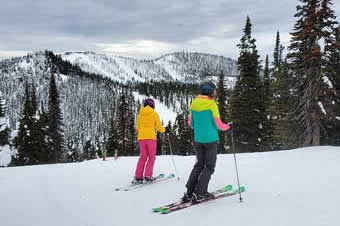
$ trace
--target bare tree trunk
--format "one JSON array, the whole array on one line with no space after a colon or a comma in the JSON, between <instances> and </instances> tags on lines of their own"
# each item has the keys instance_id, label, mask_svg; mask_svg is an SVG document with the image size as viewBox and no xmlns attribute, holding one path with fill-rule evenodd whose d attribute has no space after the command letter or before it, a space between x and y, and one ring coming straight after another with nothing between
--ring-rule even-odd
<instances>
[{"instance_id":1,"label":"bare tree trunk","mask_svg":"<svg viewBox=\"0 0 340 226\"><path fill-rule=\"evenodd\" d=\"M315 146L319 146L320 144L320 119L317 113L315 112L313 112L308 115L308 119L306 122L306 130L305 139L303 145L304 146L308 146L310 145Z\"/></svg>"},{"instance_id":2,"label":"bare tree trunk","mask_svg":"<svg viewBox=\"0 0 340 226\"><path fill-rule=\"evenodd\" d=\"M305 121L306 126L305 135L305 139L303 145L304 146L308 146L310 145L312 141L313 129L311 123L312 125L311 119L310 121L310 117L307 118L309 119Z\"/></svg>"},{"instance_id":3,"label":"bare tree trunk","mask_svg":"<svg viewBox=\"0 0 340 226\"><path fill-rule=\"evenodd\" d=\"M313 112L312 115L312 122L313 136L312 145L315 146L319 146L320 144L320 119L317 113L315 112Z\"/></svg>"}]
</instances>

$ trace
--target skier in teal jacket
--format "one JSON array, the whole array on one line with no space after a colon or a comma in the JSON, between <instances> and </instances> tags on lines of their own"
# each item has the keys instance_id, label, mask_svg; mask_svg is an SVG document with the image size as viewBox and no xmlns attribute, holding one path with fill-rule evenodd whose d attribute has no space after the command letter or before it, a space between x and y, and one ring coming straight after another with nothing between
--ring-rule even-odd
<instances>
[{"instance_id":1,"label":"skier in teal jacket","mask_svg":"<svg viewBox=\"0 0 340 226\"><path fill-rule=\"evenodd\" d=\"M217 147L219 138L218 135L218 130L225 131L229 129L229 125L221 121L217 104L215 100L216 96L216 85L212 82L204 82L199 87L199 95L194 99L189 109L188 125L192 127L194 131L194 138L197 161L192 170L186 185L187 191L182 199L184 201L198 200L212 195L208 192L208 186L211 176L214 172L217 158Z\"/></svg>"}]
</instances>

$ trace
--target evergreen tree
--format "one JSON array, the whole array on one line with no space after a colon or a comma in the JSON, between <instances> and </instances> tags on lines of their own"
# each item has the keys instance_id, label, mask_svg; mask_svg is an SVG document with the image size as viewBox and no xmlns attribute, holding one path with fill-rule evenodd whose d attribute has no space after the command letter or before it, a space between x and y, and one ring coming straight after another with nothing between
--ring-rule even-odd
<instances>
[{"instance_id":1,"label":"evergreen tree","mask_svg":"<svg viewBox=\"0 0 340 226\"><path fill-rule=\"evenodd\" d=\"M263 74L264 94L264 100L265 108L266 108L270 105L271 99L270 79L270 75L269 62L268 55L266 55L265 66Z\"/></svg>"},{"instance_id":2,"label":"evergreen tree","mask_svg":"<svg viewBox=\"0 0 340 226\"><path fill-rule=\"evenodd\" d=\"M294 113L296 104L295 105L296 99L291 95L290 91L292 86L290 83L288 72L288 63L285 61L280 64L279 68L274 68L273 75L273 79L271 84L272 90L272 103L270 108L270 112L273 124L273 144L274 148L279 149L285 149L292 148L296 147L297 143L296 137L296 121Z\"/></svg>"},{"instance_id":3,"label":"evergreen tree","mask_svg":"<svg viewBox=\"0 0 340 226\"><path fill-rule=\"evenodd\" d=\"M32 82L31 86L30 95L31 100L30 101L31 106L30 119L31 121L29 125L28 130L29 131L31 136L30 147L30 163L28 164L38 164L47 163L47 155L44 155L47 150L46 149L46 145L44 132L41 127L40 120L36 95L36 89L34 84Z\"/></svg>"},{"instance_id":4,"label":"evergreen tree","mask_svg":"<svg viewBox=\"0 0 340 226\"><path fill-rule=\"evenodd\" d=\"M10 131L8 123L9 123L7 118L5 114L5 103L3 99L2 100L2 95L0 91L0 147L5 145L9 145L9 135Z\"/></svg>"},{"instance_id":5,"label":"evergreen tree","mask_svg":"<svg viewBox=\"0 0 340 226\"><path fill-rule=\"evenodd\" d=\"M32 107L29 88L29 85L26 81L25 86L25 94L23 108L19 122L19 129L17 137L15 137L14 143L17 150L17 154L13 158L13 162L15 165L24 166L22 165L34 164L35 162L31 152L32 138L32 134L30 129L33 127L32 124L32 117L33 119L32 111L33 113Z\"/></svg>"},{"instance_id":6,"label":"evergreen tree","mask_svg":"<svg viewBox=\"0 0 340 226\"><path fill-rule=\"evenodd\" d=\"M340 95L339 97L340 89L340 26L334 29L334 34L335 38L334 39L332 45L329 46L330 53L328 59L327 65L325 69L327 73L327 77L323 77L326 81L323 81L329 85L334 87L334 92L329 93L325 93L325 99L328 96L332 96L332 102L328 102L324 101L325 102L333 107L333 112L328 112L330 116L326 124L324 135L322 138L323 143L334 145L340 145L340 136L338 131L340 131Z\"/></svg>"},{"instance_id":7,"label":"evergreen tree","mask_svg":"<svg viewBox=\"0 0 340 226\"><path fill-rule=\"evenodd\" d=\"M97 154L94 146L90 139L87 139L87 140L84 147L83 152L83 158L86 160L90 160L95 159L97 158Z\"/></svg>"},{"instance_id":8,"label":"evergreen tree","mask_svg":"<svg viewBox=\"0 0 340 226\"><path fill-rule=\"evenodd\" d=\"M276 42L273 56L274 60L272 72L271 87L271 105L269 109L273 126L273 149L286 149L296 147L297 143L296 137L296 121L294 113L297 100L291 93L293 87L290 81L288 74L288 65L287 61L282 61L282 57L284 48L280 42L280 38L279 33L277 33ZM279 47L279 53L276 53L278 50Z\"/></svg>"},{"instance_id":9,"label":"evergreen tree","mask_svg":"<svg viewBox=\"0 0 340 226\"><path fill-rule=\"evenodd\" d=\"M14 163L18 165L30 165L47 163L48 161L47 130L46 131L47 123L47 116L42 107L42 114L39 113L37 106L36 94L36 90L34 84L30 85L26 82L25 93L25 99L24 106L23 115L20 121L19 130L18 135L15 140L15 145L18 151L18 155L14 159Z\"/></svg>"},{"instance_id":10,"label":"evergreen tree","mask_svg":"<svg viewBox=\"0 0 340 226\"><path fill-rule=\"evenodd\" d=\"M273 127L272 118L270 112L270 108L272 104L272 96L271 83L270 74L269 63L268 54L266 57L263 78L263 101L264 107L263 112L264 110L263 129L263 137L262 148L266 150L270 150L273 149ZM279 60L278 60L277 64L280 65Z\"/></svg>"},{"instance_id":11,"label":"evergreen tree","mask_svg":"<svg viewBox=\"0 0 340 226\"><path fill-rule=\"evenodd\" d=\"M48 134L50 139L49 142L49 147L51 148L50 153L50 158L49 156L50 161L56 163L60 162L65 161L66 157L64 151L64 145L63 122L62 113L60 107L60 102L55 77L55 75L52 71L49 86L48 112Z\"/></svg>"},{"instance_id":12,"label":"evergreen tree","mask_svg":"<svg viewBox=\"0 0 340 226\"><path fill-rule=\"evenodd\" d=\"M281 54L282 54L280 50L281 45L280 44L280 35L279 31L277 31L276 40L273 56L273 64L274 68L278 68L280 66L281 60Z\"/></svg>"},{"instance_id":13,"label":"evergreen tree","mask_svg":"<svg viewBox=\"0 0 340 226\"><path fill-rule=\"evenodd\" d=\"M217 96L219 112L220 112L220 117L222 122L227 122L229 113L228 110L228 102L227 104L229 94L227 89L225 85L225 75L224 73L221 69L218 75ZM219 131L219 139L220 137L218 152L220 153L224 153L225 151L225 146L227 143L227 136L226 132L222 131Z\"/></svg>"},{"instance_id":14,"label":"evergreen tree","mask_svg":"<svg viewBox=\"0 0 340 226\"><path fill-rule=\"evenodd\" d=\"M126 97L126 91L123 91L123 94L120 95L117 116L117 132L118 148L118 152L120 156L127 156L129 155L129 151L127 147L128 135L129 128L128 125L128 119L129 121L128 114L128 105Z\"/></svg>"},{"instance_id":15,"label":"evergreen tree","mask_svg":"<svg viewBox=\"0 0 340 226\"><path fill-rule=\"evenodd\" d=\"M176 147L176 151L178 154L185 155L193 154L193 132L191 128L187 125L188 116L188 112L184 112L182 113L177 115L176 120L176 121L178 124L178 135L177 133L178 146Z\"/></svg>"},{"instance_id":16,"label":"evergreen tree","mask_svg":"<svg viewBox=\"0 0 340 226\"><path fill-rule=\"evenodd\" d=\"M333 30L336 23L329 7L331 4L331 0L300 0L303 4L297 7L297 12L295 15L298 19L294 27L294 32L290 33L293 35L289 48L291 52L288 55L291 63L295 87L296 96L300 97L297 104L297 114L299 135L301 144L306 145L320 145L320 131L328 116L327 112L333 111L331 105L324 102L333 102L335 98L322 98L323 93L332 93L332 87L325 85L323 81L326 75L324 68L328 61L327 57L329 50L328 46L330 45L332 39L329 31ZM324 50L321 50L320 44L322 41L325 45ZM329 106L328 109L324 107Z\"/></svg>"},{"instance_id":17,"label":"evergreen tree","mask_svg":"<svg viewBox=\"0 0 340 226\"><path fill-rule=\"evenodd\" d=\"M136 130L136 125L135 125L137 114L135 109L136 109L134 98L131 90L129 90L128 93L128 101L127 99L128 105L128 111L126 112L127 122L127 130L126 132L127 136L127 140L126 149L128 150L128 154L133 156L137 155L137 149Z\"/></svg>"},{"instance_id":18,"label":"evergreen tree","mask_svg":"<svg viewBox=\"0 0 340 226\"><path fill-rule=\"evenodd\" d=\"M240 50L240 54L238 61L239 76L232 94L230 106L231 110L231 117L233 124L235 146L237 151L246 152L260 151L263 139L263 125L264 115L263 111L264 107L263 100L263 85L261 81L259 73L260 69L259 55L255 44L256 40L251 36L251 22L249 17L247 17L246 25L244 30L244 34L241 39L241 43L237 45Z\"/></svg>"},{"instance_id":19,"label":"evergreen tree","mask_svg":"<svg viewBox=\"0 0 340 226\"><path fill-rule=\"evenodd\" d=\"M40 149L39 159L40 163L48 163L50 162L49 158L50 154L49 149L50 151L50 147L48 146L48 142L50 138L48 134L48 115L46 111L45 110L43 102L41 102L41 112L39 116L39 119L37 123L38 132L37 137L38 135L39 151Z\"/></svg>"},{"instance_id":20,"label":"evergreen tree","mask_svg":"<svg viewBox=\"0 0 340 226\"><path fill-rule=\"evenodd\" d=\"M116 149L118 152L118 143L119 145L118 139L117 126L118 126L115 120L112 118L111 122L111 126L108 139L106 143L105 148L107 152L107 156L114 156Z\"/></svg>"}]
</instances>

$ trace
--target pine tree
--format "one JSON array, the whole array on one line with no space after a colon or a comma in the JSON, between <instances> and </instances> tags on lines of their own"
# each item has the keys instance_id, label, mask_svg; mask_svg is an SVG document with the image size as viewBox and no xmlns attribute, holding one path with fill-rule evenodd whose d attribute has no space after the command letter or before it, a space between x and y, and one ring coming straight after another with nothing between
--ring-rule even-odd
<instances>
[{"instance_id":1,"label":"pine tree","mask_svg":"<svg viewBox=\"0 0 340 226\"><path fill-rule=\"evenodd\" d=\"M118 152L118 137L116 121L115 121L113 117L111 121L111 126L108 139L106 143L105 147L107 154L107 156L114 156L114 155L117 149Z\"/></svg>"},{"instance_id":2,"label":"pine tree","mask_svg":"<svg viewBox=\"0 0 340 226\"><path fill-rule=\"evenodd\" d=\"M239 76L232 94L230 105L231 111L231 118L233 122L233 127L235 140L235 146L237 147L237 151L248 152L258 151L261 150L261 144L263 140L263 122L264 116L263 111L264 107L263 100L263 85L261 81L259 73L260 69L259 55L255 44L256 40L251 35L251 27L252 27L249 16L247 18L246 25L244 30L244 34L241 39L241 43L237 45L240 50L240 54L238 61Z\"/></svg>"},{"instance_id":3,"label":"pine tree","mask_svg":"<svg viewBox=\"0 0 340 226\"><path fill-rule=\"evenodd\" d=\"M339 97L340 89L340 25L334 31L334 38L333 42L329 47L330 53L328 57L329 61L328 60L327 65L325 68L327 73L327 77L329 81L324 81L330 86L334 86L334 92L329 93L325 93L325 99L328 96L332 96L332 102L328 102L324 101L325 102L333 107L332 112L329 112L330 116L326 124L324 136L322 137L322 141L327 144L334 145L340 145L340 138L339 134L340 128L340 95Z\"/></svg>"},{"instance_id":4,"label":"pine tree","mask_svg":"<svg viewBox=\"0 0 340 226\"><path fill-rule=\"evenodd\" d=\"M288 74L288 65L287 61L282 61L283 50L285 49L280 42L280 37L278 31L276 38L276 42L274 52L274 61L272 70L271 89L271 98L272 96L271 104L269 110L271 117L273 129L273 149L286 149L296 147L297 143L296 138L296 120L294 115L296 103L296 98L291 94L292 86ZM278 49L280 51L277 53Z\"/></svg>"},{"instance_id":5,"label":"pine tree","mask_svg":"<svg viewBox=\"0 0 340 226\"><path fill-rule=\"evenodd\" d=\"M5 111L5 103L3 99L2 100L2 95L0 91L0 147L5 145L9 145L9 135L10 131L8 123L8 119L6 118Z\"/></svg>"},{"instance_id":6,"label":"pine tree","mask_svg":"<svg viewBox=\"0 0 340 226\"><path fill-rule=\"evenodd\" d=\"M48 133L50 140L49 139L50 154L49 161L56 163L65 161L66 157L64 151L64 145L63 122L62 113L60 107L60 102L54 73L51 73L51 76L49 86L48 112Z\"/></svg>"},{"instance_id":7,"label":"pine tree","mask_svg":"<svg viewBox=\"0 0 340 226\"><path fill-rule=\"evenodd\" d=\"M47 133L46 126L47 128L47 116L44 112L40 115L37 107L36 92L35 87L32 83L30 86L27 82L26 84L25 91L25 99L22 116L19 127L19 133L15 140L15 145L18 151L18 155L14 159L14 164L21 165L30 165L48 163L48 158Z\"/></svg>"},{"instance_id":8,"label":"pine tree","mask_svg":"<svg viewBox=\"0 0 340 226\"><path fill-rule=\"evenodd\" d=\"M217 96L218 104L220 115L221 121L223 122L227 122L228 116L229 115L228 108L228 102L227 104L229 94L227 89L225 85L225 76L224 71L220 70L218 75ZM218 152L220 153L224 153L225 151L225 146L227 143L227 133L220 130L219 135L219 139L220 137Z\"/></svg>"},{"instance_id":9,"label":"pine tree","mask_svg":"<svg viewBox=\"0 0 340 226\"><path fill-rule=\"evenodd\" d=\"M328 61L327 57L331 40L330 31L334 30L334 26L336 23L329 7L331 4L331 0L300 0L303 4L297 7L297 12L295 15L298 19L294 27L294 32L290 33L293 35L289 48L291 52L288 55L291 62L292 69L295 86L296 96L300 96L297 105L297 109L298 129L302 145L320 145L320 138L321 128L329 116L327 112L332 111L331 107L325 108L327 106L332 106L322 101L333 102L332 98L322 98L323 93L332 93L332 88L324 84L326 74L324 68ZM320 44L322 41L325 45L324 50L321 50Z\"/></svg>"},{"instance_id":10,"label":"pine tree","mask_svg":"<svg viewBox=\"0 0 340 226\"><path fill-rule=\"evenodd\" d=\"M38 132L39 146L40 151L39 158L40 163L47 163L51 162L49 161L50 151L49 153L50 148L48 145L49 138L48 131L48 115L46 111L45 110L43 102L41 102L41 112L39 116L39 119L37 123L38 124L37 126L39 130Z\"/></svg>"},{"instance_id":11,"label":"pine tree","mask_svg":"<svg viewBox=\"0 0 340 226\"><path fill-rule=\"evenodd\" d=\"M263 136L262 148L265 150L269 150L273 149L273 126L272 119L270 111L270 108L272 104L272 99L271 80L270 75L269 62L268 55L266 56L265 65L263 79L263 101L264 107L263 111L265 116L263 120ZM280 60L278 59L276 64L280 65Z\"/></svg>"},{"instance_id":12,"label":"pine tree","mask_svg":"<svg viewBox=\"0 0 340 226\"><path fill-rule=\"evenodd\" d=\"M32 107L29 88L29 85L26 81L25 86L25 94L23 108L19 122L19 129L17 137L15 137L14 143L17 150L17 154L13 158L13 163L16 165L21 166L29 164L33 164L35 163L33 159L32 158L31 150L32 138L31 130L29 130L33 127L32 124L32 111L33 113Z\"/></svg>"},{"instance_id":13,"label":"pine tree","mask_svg":"<svg viewBox=\"0 0 340 226\"><path fill-rule=\"evenodd\" d=\"M126 130L127 138L127 142L126 147L128 151L128 155L132 155L133 156L137 155L137 150L136 131L136 127L135 123L137 115L136 111L135 110L135 103L133 95L131 90L129 90L128 93L128 101L127 99L128 105L128 111L126 112L127 122L127 132Z\"/></svg>"},{"instance_id":14,"label":"pine tree","mask_svg":"<svg viewBox=\"0 0 340 226\"><path fill-rule=\"evenodd\" d=\"M297 143L296 137L296 121L294 113L296 104L295 105L296 99L291 95L290 91L292 86L290 83L288 72L288 63L284 60L276 70L275 67L273 72L272 91L272 103L270 108L270 112L273 124L273 145L275 149L287 149L296 147Z\"/></svg>"},{"instance_id":15,"label":"pine tree","mask_svg":"<svg viewBox=\"0 0 340 226\"><path fill-rule=\"evenodd\" d=\"M126 91L124 90L119 99L119 103L117 115L117 123L118 121L117 128L117 132L118 148L118 152L120 156L127 156L129 155L129 151L127 147L128 133L128 128L129 130L128 123L128 105L126 97Z\"/></svg>"},{"instance_id":16,"label":"pine tree","mask_svg":"<svg viewBox=\"0 0 340 226\"><path fill-rule=\"evenodd\" d=\"M178 154L184 155L188 155L193 153L193 133L191 128L187 126L188 114L188 112L184 112L179 114L178 114L176 118L176 121L178 125L178 135L177 133L178 139L178 145L176 148Z\"/></svg>"},{"instance_id":17,"label":"pine tree","mask_svg":"<svg viewBox=\"0 0 340 226\"><path fill-rule=\"evenodd\" d=\"M282 54L280 50L281 45L280 44L280 35L279 31L277 31L276 40L273 56L273 64L274 68L278 68L280 66L281 60L281 54Z\"/></svg>"},{"instance_id":18,"label":"pine tree","mask_svg":"<svg viewBox=\"0 0 340 226\"><path fill-rule=\"evenodd\" d=\"M46 150L42 150L46 148L45 143L46 145L46 143L44 139L44 132L41 127L40 122L40 116L39 114L37 101L36 94L36 89L34 84L32 83L30 87L30 98L31 110L30 115L31 115L30 119L31 121L28 128L28 132L29 130L31 135L30 148L30 163L28 164L36 164L47 163L46 158L46 154L45 156L43 155Z\"/></svg>"},{"instance_id":19,"label":"pine tree","mask_svg":"<svg viewBox=\"0 0 340 226\"><path fill-rule=\"evenodd\" d=\"M90 139L86 139L88 140L85 143L85 145L83 151L83 157L85 160L89 160L96 159L97 157L97 153L95 149L94 145Z\"/></svg>"}]
</instances>

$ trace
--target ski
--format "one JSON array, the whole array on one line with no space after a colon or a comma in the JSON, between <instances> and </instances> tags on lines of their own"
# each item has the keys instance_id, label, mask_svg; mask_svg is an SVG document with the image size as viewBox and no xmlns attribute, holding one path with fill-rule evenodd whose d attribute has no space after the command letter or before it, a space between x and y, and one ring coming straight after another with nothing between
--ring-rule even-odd
<instances>
[{"instance_id":1,"label":"ski","mask_svg":"<svg viewBox=\"0 0 340 226\"><path fill-rule=\"evenodd\" d=\"M158 183L158 182L167 180L175 177L175 175L174 174L170 174L166 176L165 174L158 174L160 175L156 176L154 181L150 182L144 182L140 184L129 184L129 185L117 188L115 188L115 191L128 191L136 189L153 184Z\"/></svg>"},{"instance_id":2,"label":"ski","mask_svg":"<svg viewBox=\"0 0 340 226\"><path fill-rule=\"evenodd\" d=\"M214 198L210 198L204 199L194 202L188 202L184 203L168 208L161 209L160 211L157 211L162 214L167 214L183 209L200 204L214 200L226 197L235 195L245 191L245 187L241 185L240 189L236 189L232 191L224 192L217 194Z\"/></svg>"},{"instance_id":3,"label":"ski","mask_svg":"<svg viewBox=\"0 0 340 226\"><path fill-rule=\"evenodd\" d=\"M152 211L155 212L161 212L165 209L168 209L185 203L187 202L180 201L176 201L178 202L171 203L157 208L153 208ZM221 193L224 193L229 191L232 190L232 185L228 185L224 187L213 192L211 193L215 196Z\"/></svg>"}]
</instances>

